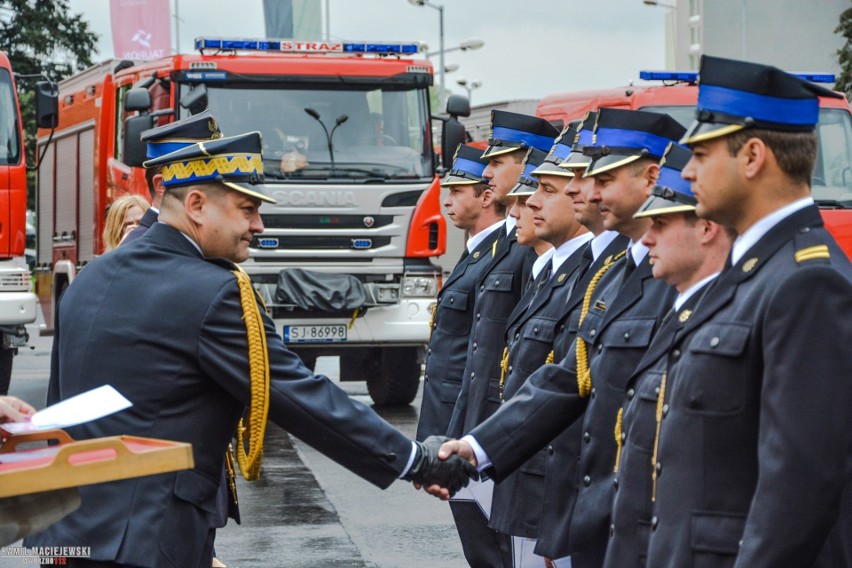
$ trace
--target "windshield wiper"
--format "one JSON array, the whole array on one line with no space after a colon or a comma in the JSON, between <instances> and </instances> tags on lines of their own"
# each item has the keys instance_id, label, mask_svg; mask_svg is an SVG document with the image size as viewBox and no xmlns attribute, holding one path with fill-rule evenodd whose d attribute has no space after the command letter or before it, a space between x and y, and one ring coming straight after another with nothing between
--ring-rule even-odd
<instances>
[{"instance_id":1,"label":"windshield wiper","mask_svg":"<svg viewBox=\"0 0 852 568\"><path fill-rule=\"evenodd\" d=\"M815 202L818 207L828 209L848 209L852 208L852 200L846 200L816 199Z\"/></svg>"}]
</instances>

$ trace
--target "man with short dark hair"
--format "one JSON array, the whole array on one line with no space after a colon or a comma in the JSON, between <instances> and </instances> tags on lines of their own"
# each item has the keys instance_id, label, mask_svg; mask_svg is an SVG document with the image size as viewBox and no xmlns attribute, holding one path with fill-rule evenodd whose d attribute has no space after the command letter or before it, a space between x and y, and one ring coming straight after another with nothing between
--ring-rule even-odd
<instances>
[{"instance_id":1,"label":"man with short dark hair","mask_svg":"<svg viewBox=\"0 0 852 568\"><path fill-rule=\"evenodd\" d=\"M771 66L703 56L696 119L682 140L694 152L682 175L692 182L698 216L731 226L740 234L733 244L728 267L707 292L669 348L667 380L656 458L656 497L651 521L647 565L657 567L715 566L744 568L852 566L852 432L848 416L852 403L852 324L852 265L826 229L810 193L810 177L816 157L815 129L819 116L819 97L841 96Z\"/></svg>"}]
</instances>

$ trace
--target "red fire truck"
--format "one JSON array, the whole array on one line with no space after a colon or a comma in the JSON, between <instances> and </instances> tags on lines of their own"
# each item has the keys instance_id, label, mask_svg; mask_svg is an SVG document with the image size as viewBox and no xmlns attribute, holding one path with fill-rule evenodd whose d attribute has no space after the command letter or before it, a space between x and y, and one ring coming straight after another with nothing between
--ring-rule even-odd
<instances>
[{"instance_id":1,"label":"red fire truck","mask_svg":"<svg viewBox=\"0 0 852 568\"><path fill-rule=\"evenodd\" d=\"M581 117L589 110L606 107L665 112L686 126L692 122L698 94L698 72L656 71L642 71L639 76L650 84L600 90L558 93L543 97L536 110L536 115L560 125ZM826 225L848 256L852 257L852 113L847 99L820 98L820 120L816 131L819 141L819 152L812 180L813 197L821 209ZM832 83L836 80L831 74L802 74L803 78L815 82Z\"/></svg>"},{"instance_id":2,"label":"red fire truck","mask_svg":"<svg viewBox=\"0 0 852 568\"><path fill-rule=\"evenodd\" d=\"M25 325L36 320L36 298L31 289L29 268L25 259L26 234L27 196L26 176L27 168L25 159L22 123L14 77L9 60L5 54L0 51L0 133L0 394L6 394L11 376L12 362L18 348L25 346L29 340ZM36 84L36 113L39 126L55 126L56 108L55 94L51 94L54 86L46 82Z\"/></svg>"},{"instance_id":3,"label":"red fire truck","mask_svg":"<svg viewBox=\"0 0 852 568\"><path fill-rule=\"evenodd\" d=\"M48 329L60 294L89 260L102 251L101 235L105 207L123 193L149 195L141 166L145 149L139 141L139 132L210 108L224 135L261 131L266 181L261 190L277 199L277 205L263 204L261 211L266 231L252 242L251 257L243 266L266 302L285 341L311 366L318 356L339 356L341 380L367 380L370 395L377 404L408 404L415 398L420 378L422 350L428 339L430 314L440 282L440 270L430 260L444 252L446 229L441 213L437 155L433 150L429 89L433 81L431 64L417 55L418 44L307 42L218 38L196 40L197 52L144 63L107 61L60 83L60 123L38 180L39 202L36 282ZM444 143L460 142L464 133L452 128Z\"/></svg>"}]
</instances>

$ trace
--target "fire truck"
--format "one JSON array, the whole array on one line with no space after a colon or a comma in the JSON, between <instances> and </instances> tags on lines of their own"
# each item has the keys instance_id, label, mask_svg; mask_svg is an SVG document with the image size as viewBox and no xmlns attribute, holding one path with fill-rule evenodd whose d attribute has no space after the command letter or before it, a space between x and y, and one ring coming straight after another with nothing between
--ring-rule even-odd
<instances>
[{"instance_id":1,"label":"fire truck","mask_svg":"<svg viewBox=\"0 0 852 568\"><path fill-rule=\"evenodd\" d=\"M13 358L19 348L26 346L29 339L25 324L35 322L37 301L31 290L31 278L29 268L25 259L27 202L27 167L25 159L23 131L15 80L8 57L0 51L0 149L0 394L7 394L11 375ZM53 85L46 82L39 82L36 86L36 116L38 125L44 127L55 125L56 111L56 102Z\"/></svg>"},{"instance_id":2,"label":"fire truck","mask_svg":"<svg viewBox=\"0 0 852 568\"><path fill-rule=\"evenodd\" d=\"M408 404L414 399L419 384L423 348L428 339L431 310L441 282L441 270L431 262L445 251L446 227L440 210L439 157L433 148L431 119L444 119L444 146L452 148L463 139L456 116L470 109L465 98L450 99L446 116L431 116L429 93L433 80L431 63L418 55L418 44L198 38L195 52L148 62L108 61L60 83L60 123L38 180L38 233L36 285L49 333L62 291L102 248L101 234L106 206L125 193L149 196L144 175L145 146L138 140L141 131L211 109L224 136L253 131L262 132L265 181L259 189L277 200L277 205L264 204L260 210L266 230L251 243L250 259L242 265L264 300L284 340L311 367L319 356L340 356L340 380L365 380L376 405Z\"/></svg>"},{"instance_id":3,"label":"fire truck","mask_svg":"<svg viewBox=\"0 0 852 568\"><path fill-rule=\"evenodd\" d=\"M541 100L536 109L536 115L545 118L558 126L582 117L587 111L605 107L663 112L669 114L685 126L692 122L698 95L698 72L660 71L641 71L640 76L647 84L600 90L567 92L548 95ZM819 123L816 130L819 151L812 179L812 192L828 229L848 256L852 257L852 112L846 99L820 98ZM799 74L806 80L823 83L834 83L835 77L830 74Z\"/></svg>"}]
</instances>

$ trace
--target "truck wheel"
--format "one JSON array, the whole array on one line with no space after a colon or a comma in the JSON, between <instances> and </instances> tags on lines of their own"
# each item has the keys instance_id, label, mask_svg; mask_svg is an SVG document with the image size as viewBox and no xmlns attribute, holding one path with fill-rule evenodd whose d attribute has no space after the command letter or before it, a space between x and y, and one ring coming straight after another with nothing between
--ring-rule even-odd
<instances>
[{"instance_id":1,"label":"truck wheel","mask_svg":"<svg viewBox=\"0 0 852 568\"><path fill-rule=\"evenodd\" d=\"M12 366L15 350L13 349L7 349L0 347L0 395L7 395L9 389L11 378Z\"/></svg>"},{"instance_id":2,"label":"truck wheel","mask_svg":"<svg viewBox=\"0 0 852 568\"><path fill-rule=\"evenodd\" d=\"M386 348L381 350L380 365L376 365L378 372L371 374L367 380L368 391L376 406L403 406L411 404L416 397L420 382L421 372L421 367L416 346L407 348Z\"/></svg>"}]
</instances>

